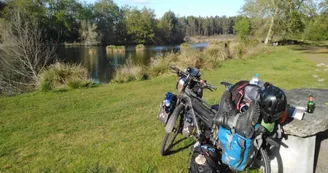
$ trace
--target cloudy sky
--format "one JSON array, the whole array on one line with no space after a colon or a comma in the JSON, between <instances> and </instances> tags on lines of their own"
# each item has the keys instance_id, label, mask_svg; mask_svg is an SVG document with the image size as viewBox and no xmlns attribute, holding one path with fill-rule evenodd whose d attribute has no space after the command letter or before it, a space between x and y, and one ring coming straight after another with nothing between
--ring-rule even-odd
<instances>
[{"instance_id":1,"label":"cloudy sky","mask_svg":"<svg viewBox=\"0 0 328 173\"><path fill-rule=\"evenodd\" d=\"M119 7L126 5L137 7L139 10L145 6L148 8L155 9L156 17L159 18L167 11L171 10L172 11L179 16L186 16L190 15L197 16L213 16L217 15L220 16L224 15L229 16L233 16L238 14L238 12L244 3L244 0L113 0ZM80 0L89 3L93 3L97 0Z\"/></svg>"}]
</instances>

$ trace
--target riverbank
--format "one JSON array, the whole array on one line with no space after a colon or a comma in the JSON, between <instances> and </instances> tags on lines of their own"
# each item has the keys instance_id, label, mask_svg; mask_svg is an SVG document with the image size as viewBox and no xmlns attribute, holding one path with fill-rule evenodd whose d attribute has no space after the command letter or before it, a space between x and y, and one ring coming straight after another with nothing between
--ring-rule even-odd
<instances>
[{"instance_id":1,"label":"riverbank","mask_svg":"<svg viewBox=\"0 0 328 173\"><path fill-rule=\"evenodd\" d=\"M207 36L195 36L187 37L185 38L186 42L191 44L198 43L206 42L209 43L222 42L235 41L236 39L236 35L232 35L233 34L229 35L223 35Z\"/></svg>"},{"instance_id":2,"label":"riverbank","mask_svg":"<svg viewBox=\"0 0 328 173\"><path fill-rule=\"evenodd\" d=\"M164 132L163 126L157 119L157 113L159 105L166 91L175 91L176 76L170 74L143 81L138 81L122 84L107 84L94 88L73 90L65 92L33 92L14 97L0 98L0 172L44 172L49 171L72 172L186 172L188 165L189 146L193 143L192 139L183 140L180 135L177 141L181 141L172 147L176 153L166 157L161 157L159 151ZM284 89L289 89L302 87L311 88L328 88L328 79L321 82L311 76L318 67L303 56L303 52L292 50L287 47L272 47L271 53L263 53L250 57L246 60L240 59L225 61L220 68L214 70L202 71L203 78L218 88L215 92L205 91L204 99L212 104L216 103L223 92L225 87L219 85L219 81L235 82L242 79L249 79L256 73L260 73L260 79L270 82ZM316 72L320 76L327 76L328 72L323 70Z\"/></svg>"},{"instance_id":3,"label":"riverbank","mask_svg":"<svg viewBox=\"0 0 328 173\"><path fill-rule=\"evenodd\" d=\"M261 53L270 53L272 49L262 44L250 44L246 45L242 43L236 42L230 42L219 41L215 42L212 42L201 50L195 49L192 45L188 44L180 44L180 52L168 52L151 57L150 62L148 65L133 64L131 60L116 70L112 82L116 82L120 83L129 82L135 80L143 80L155 77L169 73L170 70L166 67L173 64L181 68L185 68L187 66L195 67L201 70L213 70L221 66L226 60L237 59L246 59L251 56L256 56Z\"/></svg>"}]
</instances>

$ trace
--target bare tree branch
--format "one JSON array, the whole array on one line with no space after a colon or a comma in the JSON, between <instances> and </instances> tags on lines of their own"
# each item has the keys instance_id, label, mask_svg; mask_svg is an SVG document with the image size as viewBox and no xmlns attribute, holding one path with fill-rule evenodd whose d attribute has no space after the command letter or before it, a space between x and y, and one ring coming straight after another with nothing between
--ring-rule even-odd
<instances>
[{"instance_id":1,"label":"bare tree branch","mask_svg":"<svg viewBox=\"0 0 328 173\"><path fill-rule=\"evenodd\" d=\"M19 87L20 85L27 86L35 86L36 84L39 73L46 67L55 56L55 51L56 49L54 45L44 41L41 30L37 22L36 24L25 12L25 10L21 8L12 11L12 15L10 19L6 22L4 27L0 27L0 32L4 34L2 34L2 39L3 43L0 47L0 62L2 70L0 76L0 93L3 86L12 86Z\"/></svg>"}]
</instances>

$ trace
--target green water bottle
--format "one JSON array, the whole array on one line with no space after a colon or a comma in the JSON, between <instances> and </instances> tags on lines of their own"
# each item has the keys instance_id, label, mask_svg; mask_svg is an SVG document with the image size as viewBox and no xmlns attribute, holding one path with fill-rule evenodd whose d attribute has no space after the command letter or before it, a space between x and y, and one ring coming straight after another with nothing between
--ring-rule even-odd
<instances>
[{"instance_id":1,"label":"green water bottle","mask_svg":"<svg viewBox=\"0 0 328 173\"><path fill-rule=\"evenodd\" d=\"M310 94L309 99L307 105L307 112L309 113L313 113L315 108L315 103L313 101L313 96L311 95Z\"/></svg>"}]
</instances>

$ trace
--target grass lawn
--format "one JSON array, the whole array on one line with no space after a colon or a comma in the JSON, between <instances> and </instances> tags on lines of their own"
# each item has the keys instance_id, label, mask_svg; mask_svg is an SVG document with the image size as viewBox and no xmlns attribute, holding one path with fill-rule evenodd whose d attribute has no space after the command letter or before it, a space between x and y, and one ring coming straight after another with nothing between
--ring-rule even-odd
<instances>
[{"instance_id":1,"label":"grass lawn","mask_svg":"<svg viewBox=\"0 0 328 173\"><path fill-rule=\"evenodd\" d=\"M80 89L63 92L35 92L7 98L0 98L0 172L166 172L187 172L189 148L193 141L192 139L181 140L173 149L179 152L162 158L159 153L161 143L164 133L163 125L157 119L157 111L166 91L175 91L175 85L176 77L172 75L166 75L146 81L132 82L125 84L109 84L89 89ZM216 103L224 90L224 86L219 86L219 81L235 82L242 79L250 79L255 73L259 73L261 80L268 81L284 89L289 89L301 87L314 88L328 88L328 71L315 69L326 67L318 67L312 62L304 57L302 52L291 50L287 47L272 47L272 53L263 53L258 56L251 57L247 60L234 60L226 61L221 68L211 71L203 71L203 78L219 88L216 92L205 91L204 98L211 103ZM314 77L313 73L326 80L320 82Z\"/></svg>"}]
</instances>

